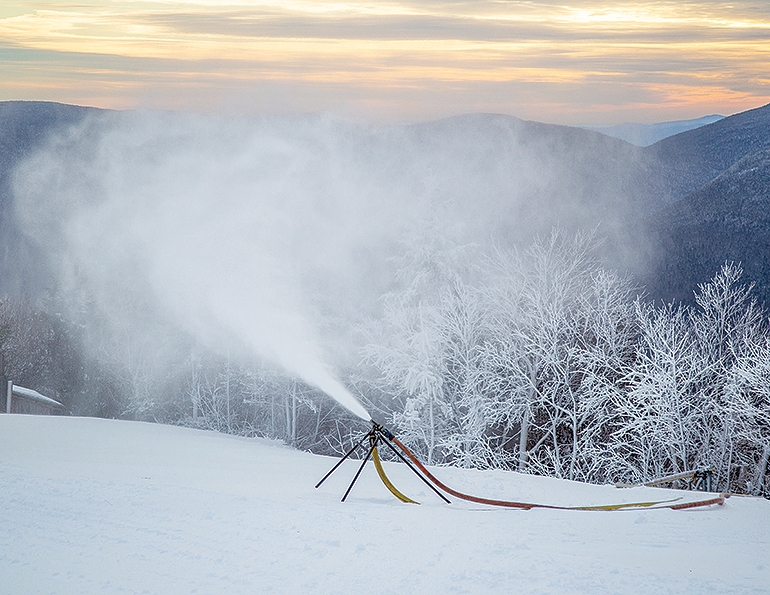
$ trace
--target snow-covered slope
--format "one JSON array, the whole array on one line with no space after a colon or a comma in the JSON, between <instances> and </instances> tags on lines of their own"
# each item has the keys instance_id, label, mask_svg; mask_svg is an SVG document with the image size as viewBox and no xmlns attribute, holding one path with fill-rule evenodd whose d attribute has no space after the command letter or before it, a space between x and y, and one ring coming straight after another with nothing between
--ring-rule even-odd
<instances>
[{"instance_id":1,"label":"snow-covered slope","mask_svg":"<svg viewBox=\"0 0 770 595\"><path fill-rule=\"evenodd\" d=\"M336 460L295 451L275 443L161 425L82 418L0 415L0 594L34 594L147 593L151 594L362 593L523 593L531 594L676 593L764 594L770 591L770 501L733 497L724 506L686 511L654 510L599 512L494 509L457 502L446 506L401 464L386 464L395 486L424 504L417 506L400 503L384 489L370 463L345 504L339 500L359 463L349 460L318 490L312 488ZM656 499L689 494L649 488L621 490L502 472L482 472L446 468L435 470L439 477L456 488L485 496L564 504L604 503Z\"/></svg>"}]
</instances>

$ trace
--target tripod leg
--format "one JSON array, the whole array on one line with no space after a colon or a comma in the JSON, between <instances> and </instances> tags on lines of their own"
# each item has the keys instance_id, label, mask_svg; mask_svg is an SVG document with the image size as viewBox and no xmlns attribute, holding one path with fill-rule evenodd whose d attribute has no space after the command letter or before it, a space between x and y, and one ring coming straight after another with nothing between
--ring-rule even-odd
<instances>
[{"instance_id":1,"label":"tripod leg","mask_svg":"<svg viewBox=\"0 0 770 595\"><path fill-rule=\"evenodd\" d=\"M337 462L334 466L318 483L315 487L316 489L321 486L324 481L354 452L362 445L364 441L372 435L373 431L370 431L349 451Z\"/></svg>"},{"instance_id":2,"label":"tripod leg","mask_svg":"<svg viewBox=\"0 0 770 595\"><path fill-rule=\"evenodd\" d=\"M452 502L444 496L438 489L415 468L390 442L382 433L378 432L378 436L384 443L388 445L393 452L427 485L444 501L448 504Z\"/></svg>"},{"instance_id":3,"label":"tripod leg","mask_svg":"<svg viewBox=\"0 0 770 595\"><path fill-rule=\"evenodd\" d=\"M371 456L376 446L377 442L377 438L373 434L372 440L372 444L368 452L351 483L340 502L344 502L352 489L353 486L357 480L366 464Z\"/></svg>"}]
</instances>

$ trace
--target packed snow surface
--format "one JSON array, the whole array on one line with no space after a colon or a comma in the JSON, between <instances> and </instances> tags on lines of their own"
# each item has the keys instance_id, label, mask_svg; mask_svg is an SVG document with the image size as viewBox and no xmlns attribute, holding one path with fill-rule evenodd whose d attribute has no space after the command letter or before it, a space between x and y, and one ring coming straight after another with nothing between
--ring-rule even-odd
<instances>
[{"instance_id":1,"label":"packed snow surface","mask_svg":"<svg viewBox=\"0 0 770 595\"><path fill-rule=\"evenodd\" d=\"M685 593L760 594L770 593L770 501L732 496L725 505L685 511L653 510L590 512L497 509L456 501L446 506L402 464L386 463L386 470L399 490L423 503L419 506L400 503L384 488L370 462L345 503L339 501L360 462L347 460L317 491L313 486L337 460L292 450L277 443L162 425L85 418L0 415L0 594L127 594L388 593L667 594ZM435 475L457 489L487 497L570 505L613 503L694 495L655 488L618 489L504 472L439 468Z\"/></svg>"}]
</instances>

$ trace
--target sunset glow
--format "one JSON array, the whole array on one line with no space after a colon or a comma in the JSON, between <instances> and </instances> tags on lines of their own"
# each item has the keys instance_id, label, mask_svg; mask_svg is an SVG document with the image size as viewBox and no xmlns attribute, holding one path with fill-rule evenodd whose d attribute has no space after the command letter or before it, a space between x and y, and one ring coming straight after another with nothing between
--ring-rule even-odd
<instances>
[{"instance_id":1,"label":"sunset glow","mask_svg":"<svg viewBox=\"0 0 770 595\"><path fill-rule=\"evenodd\" d=\"M419 120L472 111L502 112L537 120L565 123L649 121L694 117L708 113L731 113L770 102L770 10L765 2L578 2L570 5L553 2L360 2L140 1L65 2L9 0L0 10L0 99L41 99L117 108L135 107L260 113L334 111L382 121Z\"/></svg>"}]
</instances>

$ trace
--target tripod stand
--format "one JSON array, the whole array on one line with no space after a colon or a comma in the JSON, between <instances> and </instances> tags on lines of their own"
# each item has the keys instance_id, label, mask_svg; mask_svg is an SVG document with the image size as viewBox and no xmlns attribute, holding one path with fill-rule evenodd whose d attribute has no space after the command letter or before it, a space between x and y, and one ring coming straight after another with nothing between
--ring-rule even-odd
<instances>
[{"instance_id":1,"label":"tripod stand","mask_svg":"<svg viewBox=\"0 0 770 595\"><path fill-rule=\"evenodd\" d=\"M427 478L422 475L402 453L398 451L391 441L395 437L392 433L372 420L372 428L351 450L346 453L318 483L314 488L319 488L330 475L369 439L369 449L353 479L340 501L345 502L354 485L358 479L369 458L373 458L378 474L388 489L400 500L404 502L420 504L400 493L386 476L378 455L377 446L381 444L387 445L399 459L403 462L427 485L444 501L449 504L450 502Z\"/></svg>"},{"instance_id":2,"label":"tripod stand","mask_svg":"<svg viewBox=\"0 0 770 595\"><path fill-rule=\"evenodd\" d=\"M387 488L399 499L404 502L419 504L399 492L386 476L378 455L377 448L378 444L385 444L427 485L446 503L451 503L438 489L439 488L460 499L486 505L527 510L534 508L557 510L588 511L610 511L637 508L681 510L716 505L722 505L730 494L721 494L717 497L674 504L682 498L676 498L667 500L600 505L576 506L562 506L550 504L501 500L478 497L460 492L444 484L429 471L406 446L387 429L373 421L371 430L327 473L315 487L317 488L349 457L369 439L370 446L353 480L342 498L344 502L361 473L369 458L372 457L379 476ZM664 478L670 480L690 476L692 472ZM704 481L703 477L697 479Z\"/></svg>"}]
</instances>

